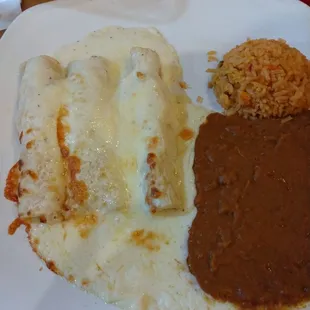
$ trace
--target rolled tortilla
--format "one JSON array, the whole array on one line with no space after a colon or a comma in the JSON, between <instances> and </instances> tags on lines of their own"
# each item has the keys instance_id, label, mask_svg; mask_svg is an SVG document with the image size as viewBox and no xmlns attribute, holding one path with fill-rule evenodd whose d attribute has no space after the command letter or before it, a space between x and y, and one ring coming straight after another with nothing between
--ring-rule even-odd
<instances>
[{"instance_id":1,"label":"rolled tortilla","mask_svg":"<svg viewBox=\"0 0 310 310\"><path fill-rule=\"evenodd\" d=\"M131 55L132 72L128 75L120 86L121 90L120 109L123 118L129 122L134 123L136 127L135 148L137 154L138 170L141 182L141 186L147 207L153 214L157 212L170 210L175 211L184 211L186 207L184 194L183 171L183 153L179 150L178 143L178 131L180 126L179 121L174 114L173 101L175 98L171 93L161 78L161 67L159 57L156 52L149 49L141 48L132 48Z\"/></svg>"},{"instance_id":2,"label":"rolled tortilla","mask_svg":"<svg viewBox=\"0 0 310 310\"><path fill-rule=\"evenodd\" d=\"M29 60L24 64L19 92L18 109L18 113L16 125L19 134L20 146L20 160L11 170L8 177L5 192L6 197L14 201L18 202L18 213L21 218L27 218L40 217L42 222L53 220L60 216L65 197L65 184L63 163L58 144L56 130L56 121L63 94L63 89L58 82L66 76L61 65L53 58L46 56L39 56Z\"/></svg>"},{"instance_id":3,"label":"rolled tortilla","mask_svg":"<svg viewBox=\"0 0 310 310\"><path fill-rule=\"evenodd\" d=\"M63 156L65 158L68 166L69 182L68 187L69 193L66 205L69 211L99 211L106 212L126 207L127 201L126 188L121 168L120 169L115 151L117 140L116 129L118 125L117 116L117 110L109 103L113 92L108 72L108 65L105 59L101 57L93 57L86 60L75 61L69 64L67 86L68 95L66 103L62 108L58 132L63 134L58 136Z\"/></svg>"}]
</instances>

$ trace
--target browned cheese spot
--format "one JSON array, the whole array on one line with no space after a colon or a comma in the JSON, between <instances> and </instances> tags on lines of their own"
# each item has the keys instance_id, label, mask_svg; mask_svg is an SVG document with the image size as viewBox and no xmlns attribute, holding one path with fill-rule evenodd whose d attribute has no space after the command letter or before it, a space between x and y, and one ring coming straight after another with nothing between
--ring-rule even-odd
<instances>
[{"instance_id":1,"label":"browned cheese spot","mask_svg":"<svg viewBox=\"0 0 310 310\"><path fill-rule=\"evenodd\" d=\"M75 281L75 279L73 275L69 275L67 278L67 279L70 283L74 283Z\"/></svg>"},{"instance_id":2,"label":"browned cheese spot","mask_svg":"<svg viewBox=\"0 0 310 310\"><path fill-rule=\"evenodd\" d=\"M35 141L34 140L30 140L30 141L26 143L26 149L31 149L33 146Z\"/></svg>"},{"instance_id":3,"label":"browned cheese spot","mask_svg":"<svg viewBox=\"0 0 310 310\"><path fill-rule=\"evenodd\" d=\"M20 159L18 162L19 170L21 170L24 164L24 162Z\"/></svg>"},{"instance_id":4,"label":"browned cheese spot","mask_svg":"<svg viewBox=\"0 0 310 310\"><path fill-rule=\"evenodd\" d=\"M158 189L156 187L152 187L151 190L151 197L157 199L161 197L163 193Z\"/></svg>"},{"instance_id":5,"label":"browned cheese spot","mask_svg":"<svg viewBox=\"0 0 310 310\"><path fill-rule=\"evenodd\" d=\"M145 76L142 72L137 72L136 74L138 78L138 79L142 80L146 77Z\"/></svg>"},{"instance_id":6,"label":"browned cheese spot","mask_svg":"<svg viewBox=\"0 0 310 310\"><path fill-rule=\"evenodd\" d=\"M153 203L153 199L155 199L161 197L163 193L155 186L156 182L155 183L154 171L156 164L157 155L154 153L149 153L147 156L147 163L151 170L146 176L145 178L148 183L148 190L146 194L145 200L146 204L148 204L150 208L151 213L156 213L156 207Z\"/></svg>"},{"instance_id":7,"label":"browned cheese spot","mask_svg":"<svg viewBox=\"0 0 310 310\"><path fill-rule=\"evenodd\" d=\"M147 158L147 163L151 169L154 169L156 166L156 158L157 158L156 154L152 153L148 153Z\"/></svg>"},{"instance_id":8,"label":"browned cheese spot","mask_svg":"<svg viewBox=\"0 0 310 310\"><path fill-rule=\"evenodd\" d=\"M155 149L158 145L159 141L159 137L155 136L150 138L149 137L148 144L148 149Z\"/></svg>"},{"instance_id":9,"label":"browned cheese spot","mask_svg":"<svg viewBox=\"0 0 310 310\"><path fill-rule=\"evenodd\" d=\"M80 235L82 239L87 239L89 235L93 228L97 225L98 221L98 218L96 214L88 214L84 216L76 216L74 219L74 223L75 225L78 229Z\"/></svg>"},{"instance_id":10,"label":"browned cheese spot","mask_svg":"<svg viewBox=\"0 0 310 310\"><path fill-rule=\"evenodd\" d=\"M69 156L68 159L68 169L70 174L71 180L75 180L76 179L76 175L80 172L80 168L81 164L80 159L76 156Z\"/></svg>"},{"instance_id":11,"label":"browned cheese spot","mask_svg":"<svg viewBox=\"0 0 310 310\"><path fill-rule=\"evenodd\" d=\"M19 136L19 140L20 144L22 143L23 133L23 131L21 131Z\"/></svg>"},{"instance_id":12,"label":"browned cheese spot","mask_svg":"<svg viewBox=\"0 0 310 310\"><path fill-rule=\"evenodd\" d=\"M180 83L179 81L179 86L183 89L188 89L189 87L189 86L185 81L181 81Z\"/></svg>"},{"instance_id":13,"label":"browned cheese spot","mask_svg":"<svg viewBox=\"0 0 310 310\"><path fill-rule=\"evenodd\" d=\"M69 153L69 149L65 143L65 137L68 132L70 132L70 128L66 123L65 125L62 118L68 116L69 113L66 107L64 106L62 106L59 110L58 116L57 119L57 134L58 144L60 148L61 153L64 158L68 157L70 152Z\"/></svg>"},{"instance_id":14,"label":"browned cheese spot","mask_svg":"<svg viewBox=\"0 0 310 310\"><path fill-rule=\"evenodd\" d=\"M17 218L9 225L8 230L8 234L10 235L14 235L17 230L20 226L24 224L23 220L19 218Z\"/></svg>"},{"instance_id":15,"label":"browned cheese spot","mask_svg":"<svg viewBox=\"0 0 310 310\"><path fill-rule=\"evenodd\" d=\"M46 223L47 221L46 217L43 215L42 215L39 217L40 223Z\"/></svg>"},{"instance_id":16,"label":"browned cheese spot","mask_svg":"<svg viewBox=\"0 0 310 310\"><path fill-rule=\"evenodd\" d=\"M70 182L69 187L70 190L73 195L73 198L76 203L80 204L84 203L84 201L88 199L88 192L87 187L84 181L78 181L74 180Z\"/></svg>"},{"instance_id":17,"label":"browned cheese spot","mask_svg":"<svg viewBox=\"0 0 310 310\"><path fill-rule=\"evenodd\" d=\"M34 181L38 179L38 175L32 170L27 170L23 172L22 171L22 176L27 175L31 177Z\"/></svg>"},{"instance_id":18,"label":"browned cheese spot","mask_svg":"<svg viewBox=\"0 0 310 310\"><path fill-rule=\"evenodd\" d=\"M179 134L180 137L185 141L187 141L193 138L194 137L194 133L192 129L188 128L184 128Z\"/></svg>"},{"instance_id":19,"label":"browned cheese spot","mask_svg":"<svg viewBox=\"0 0 310 310\"><path fill-rule=\"evenodd\" d=\"M25 231L28 235L27 237L29 241L30 229L31 231L31 225L29 221L25 220L23 220L23 223L25 227Z\"/></svg>"},{"instance_id":20,"label":"browned cheese spot","mask_svg":"<svg viewBox=\"0 0 310 310\"><path fill-rule=\"evenodd\" d=\"M90 283L91 282L87 279L83 279L81 282L81 285L84 287L88 286Z\"/></svg>"},{"instance_id":21,"label":"browned cheese spot","mask_svg":"<svg viewBox=\"0 0 310 310\"><path fill-rule=\"evenodd\" d=\"M32 132L33 130L34 129L30 128L26 130L26 134L28 134Z\"/></svg>"},{"instance_id":22,"label":"browned cheese spot","mask_svg":"<svg viewBox=\"0 0 310 310\"><path fill-rule=\"evenodd\" d=\"M154 251L156 252L160 250L160 246L156 243L160 238L161 237L157 234L151 231L146 231L143 229L139 229L141 230L136 230L131 233L131 236L130 241L136 245L147 249L150 251Z\"/></svg>"},{"instance_id":23,"label":"browned cheese spot","mask_svg":"<svg viewBox=\"0 0 310 310\"><path fill-rule=\"evenodd\" d=\"M146 194L145 201L150 207L151 213L155 213L156 212L156 208L154 205L152 200L160 197L163 194L154 186L155 184L154 171L151 171L155 169L157 156L155 153L149 153L147 156L147 163L149 166L151 170L146 176L145 180L146 179L148 183L148 190Z\"/></svg>"},{"instance_id":24,"label":"browned cheese spot","mask_svg":"<svg viewBox=\"0 0 310 310\"><path fill-rule=\"evenodd\" d=\"M67 158L68 164L68 168L70 176L71 179L69 184L69 188L72 194L73 198L75 202L81 204L87 200L89 196L87 187L84 181L78 180L76 179L76 175L80 172L80 168L81 164L80 159L76 156L70 156Z\"/></svg>"},{"instance_id":25,"label":"browned cheese spot","mask_svg":"<svg viewBox=\"0 0 310 310\"><path fill-rule=\"evenodd\" d=\"M48 269L49 269L53 272L58 275L63 276L63 274L57 267L54 261L46 261L46 265Z\"/></svg>"},{"instance_id":26,"label":"browned cheese spot","mask_svg":"<svg viewBox=\"0 0 310 310\"><path fill-rule=\"evenodd\" d=\"M66 204L64 203L62 206L62 210L66 211L64 212L70 211L70 207ZM65 200L66 200L66 199L65 198Z\"/></svg>"},{"instance_id":27,"label":"browned cheese spot","mask_svg":"<svg viewBox=\"0 0 310 310\"><path fill-rule=\"evenodd\" d=\"M190 128L184 128L179 134L180 138L184 140L185 141L191 140L194 136L194 131Z\"/></svg>"},{"instance_id":28,"label":"browned cheese spot","mask_svg":"<svg viewBox=\"0 0 310 310\"><path fill-rule=\"evenodd\" d=\"M20 164L18 161L10 170L7 177L6 182L4 193L5 198L13 202L17 203L18 201L18 188L20 176Z\"/></svg>"}]
</instances>

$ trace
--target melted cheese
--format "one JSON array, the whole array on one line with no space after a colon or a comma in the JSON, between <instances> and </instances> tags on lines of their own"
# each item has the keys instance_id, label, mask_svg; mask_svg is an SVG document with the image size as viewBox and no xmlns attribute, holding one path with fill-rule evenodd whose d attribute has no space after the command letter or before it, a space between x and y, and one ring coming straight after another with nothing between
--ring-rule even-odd
<instances>
[{"instance_id":1,"label":"melted cheese","mask_svg":"<svg viewBox=\"0 0 310 310\"><path fill-rule=\"evenodd\" d=\"M62 225L56 224L51 227L44 225L32 225L31 238L41 240L36 250L48 261L54 261L58 269L69 279L74 278L74 284L123 309L150 310L188 310L205 309L207 305L206 297L195 282L186 265L188 230L196 213L195 209L184 215L155 217L144 211L140 185L140 177L138 173L130 174L130 167L125 175L132 198L131 208L125 213L111 212L100 218L99 222L86 239L82 238L79 230L75 225L73 220ZM184 159L184 168L186 172L186 183L187 193L191 206L195 195L194 178L191 171L193 160L193 148L191 147ZM207 112L202 109L196 110L195 106L187 105L193 123L195 136L200 123ZM88 279L88 286L83 286L84 280Z\"/></svg>"},{"instance_id":2,"label":"melted cheese","mask_svg":"<svg viewBox=\"0 0 310 310\"><path fill-rule=\"evenodd\" d=\"M127 29L113 27L90 34L87 38L75 44L65 47L57 53L57 57L64 66L75 60L84 59L91 55L103 56L109 62L100 61L100 84L102 88L116 89L106 113L112 118L105 117L106 108L99 108L98 93L80 93L81 85L75 84L70 86L71 95L77 88L78 93L85 95L86 101L67 101L69 113L63 119L69 124L70 130L64 141L69 149L69 155L76 156L80 159L80 169L75 176L86 183L89 191L92 185L90 179L90 171L96 175L95 167L91 167L91 159L101 168L108 162L98 160L97 143L106 149L109 143L98 134L89 139L89 132L92 127L92 117L98 118L98 126L109 124L106 132L100 132L106 138L110 130L115 130L111 136L112 143L129 195L129 205L125 213L116 206L105 213L99 213L94 221L72 218L66 222L52 225L40 224L33 224L29 234L30 241L39 255L72 283L123 309L150 310L189 310L206 309L209 303L206 297L196 284L186 265L188 230L196 213L193 203L195 193L194 178L192 170L194 147L194 141L200 124L208 113L202 108L190 104L185 92L180 86L182 79L182 70L177 56L174 50L155 29ZM154 216L146 210L147 205L145 199L151 181L146 177L150 168L145 164L151 147L158 158L158 169L154 173L155 180L164 191L172 194L152 202L158 209L162 206L166 209L177 207L174 201L178 201L188 213L163 213L163 216ZM176 162L184 175L182 179L171 174ZM192 131L192 139L182 139L183 126ZM79 63L78 73L86 74L83 80L88 78L83 64ZM115 163L111 156L102 154L103 158ZM131 50L134 45L155 51L137 49ZM171 179L173 183L170 188L163 184ZM81 227L87 229L87 235L81 232ZM176 178L181 180L181 187L175 182ZM74 69L71 63L69 70L69 76ZM110 115L109 111L112 107L117 109ZM145 119L149 124L143 128ZM74 109L75 103L80 108ZM119 118L115 124L114 117ZM93 204L99 208L101 204ZM104 100L100 103L105 106Z\"/></svg>"},{"instance_id":3,"label":"melted cheese","mask_svg":"<svg viewBox=\"0 0 310 310\"><path fill-rule=\"evenodd\" d=\"M20 87L18 107L17 128L20 135L20 168L21 174L19 182L19 204L18 208L20 217L37 217L44 216L47 218L56 216L60 210L65 198L65 189L63 174L63 166L57 140L56 127L56 122L58 110L61 103L63 92L62 84L58 82L65 77L64 71L60 64L52 58L45 56L41 56L30 60L24 65Z\"/></svg>"},{"instance_id":4,"label":"melted cheese","mask_svg":"<svg viewBox=\"0 0 310 310\"><path fill-rule=\"evenodd\" d=\"M152 213L165 210L184 211L188 207L185 203L185 194L182 162L185 148L183 141L179 138L178 133L185 125L186 105L177 106L175 96L161 79L161 66L159 57L153 50L142 48L132 48L131 53L131 59L132 71L120 84L118 97L122 122L126 122L132 136L131 148L135 149L138 169L140 177L140 185L147 204ZM126 153L121 147L121 153Z\"/></svg>"},{"instance_id":5,"label":"melted cheese","mask_svg":"<svg viewBox=\"0 0 310 310\"><path fill-rule=\"evenodd\" d=\"M117 209L125 209L128 204L128 197L122 169L116 151L118 140L118 134L117 129L120 122L117 111L117 107L110 102L114 89L109 74L107 62L103 57L93 57L89 59L71 62L68 67L68 78L66 82L68 93L64 108L66 112L61 119L62 126L68 129L63 142L68 149L68 154L63 154L68 163L69 183L69 199L66 206L75 209L83 209L89 211L100 211L104 212Z\"/></svg>"}]
</instances>

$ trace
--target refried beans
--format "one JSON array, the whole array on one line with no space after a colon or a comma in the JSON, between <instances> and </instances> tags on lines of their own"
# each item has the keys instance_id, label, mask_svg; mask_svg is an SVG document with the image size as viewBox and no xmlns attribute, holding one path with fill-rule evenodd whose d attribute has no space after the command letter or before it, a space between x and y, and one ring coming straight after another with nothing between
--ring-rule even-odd
<instances>
[{"instance_id":1,"label":"refried beans","mask_svg":"<svg viewBox=\"0 0 310 310\"><path fill-rule=\"evenodd\" d=\"M198 212L190 230L188 244L188 265L203 291L216 299L230 302L240 307L249 308L262 306L270 309L279 306L294 306L310 299L310 111L291 118L281 119L247 120L235 115L229 117L216 113L209 115L206 122L201 126L195 147L194 169L197 192L195 203Z\"/></svg>"}]
</instances>

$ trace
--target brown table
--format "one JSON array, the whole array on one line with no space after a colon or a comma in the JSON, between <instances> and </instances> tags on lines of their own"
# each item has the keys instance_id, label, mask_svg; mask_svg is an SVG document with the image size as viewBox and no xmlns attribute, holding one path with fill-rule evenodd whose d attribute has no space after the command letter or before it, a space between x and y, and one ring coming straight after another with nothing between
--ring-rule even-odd
<instances>
[{"instance_id":1,"label":"brown table","mask_svg":"<svg viewBox=\"0 0 310 310\"><path fill-rule=\"evenodd\" d=\"M38 4L47 3L45 2L53 1L51 0L23 0L22 3L22 10L25 10L29 8Z\"/></svg>"},{"instance_id":2,"label":"brown table","mask_svg":"<svg viewBox=\"0 0 310 310\"><path fill-rule=\"evenodd\" d=\"M22 9L23 11L29 8L38 4L45 3L50 1L54 1L52 0L22 0ZM4 31L0 31L0 39L2 35L3 35Z\"/></svg>"}]
</instances>

